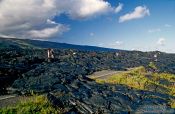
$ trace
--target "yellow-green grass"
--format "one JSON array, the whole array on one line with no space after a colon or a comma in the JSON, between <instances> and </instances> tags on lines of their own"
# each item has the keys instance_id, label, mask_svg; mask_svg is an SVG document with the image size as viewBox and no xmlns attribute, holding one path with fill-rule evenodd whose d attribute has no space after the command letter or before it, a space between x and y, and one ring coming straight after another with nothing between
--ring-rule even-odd
<instances>
[{"instance_id":1,"label":"yellow-green grass","mask_svg":"<svg viewBox=\"0 0 175 114\"><path fill-rule=\"evenodd\" d=\"M172 100L170 103L171 107L174 108L175 108L175 100Z\"/></svg>"},{"instance_id":2,"label":"yellow-green grass","mask_svg":"<svg viewBox=\"0 0 175 114\"><path fill-rule=\"evenodd\" d=\"M124 71L120 73L115 74L106 79L96 79L96 82L103 84L104 83L115 84L119 84L126 85L130 87L132 87L136 89L142 90L146 90L155 92L159 92L165 94L172 95L170 96L175 96L175 76L174 74L164 73L156 73L146 72L145 68L142 65L141 67L137 67L129 70L130 71ZM175 108L175 101L171 101L171 106ZM162 80L166 83L162 83L161 81Z\"/></svg>"},{"instance_id":3,"label":"yellow-green grass","mask_svg":"<svg viewBox=\"0 0 175 114\"><path fill-rule=\"evenodd\" d=\"M61 114L62 110L60 108L56 108L51 105L48 101L46 97L42 95L38 96L36 95L30 98L25 100L26 99L22 99L21 102L19 102L16 106L12 107L8 107L0 109L0 114Z\"/></svg>"}]
</instances>

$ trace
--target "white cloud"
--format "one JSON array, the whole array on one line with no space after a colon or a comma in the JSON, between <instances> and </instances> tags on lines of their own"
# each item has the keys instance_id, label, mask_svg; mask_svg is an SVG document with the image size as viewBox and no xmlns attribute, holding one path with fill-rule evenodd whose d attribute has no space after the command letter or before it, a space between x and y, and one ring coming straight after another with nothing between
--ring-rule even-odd
<instances>
[{"instance_id":1,"label":"white cloud","mask_svg":"<svg viewBox=\"0 0 175 114\"><path fill-rule=\"evenodd\" d=\"M60 25L58 25L55 27L45 28L41 30L32 30L27 33L32 37L37 38L46 38L51 37L57 34L58 35L59 34L60 35L64 32L68 30L69 28L59 24Z\"/></svg>"},{"instance_id":2,"label":"white cloud","mask_svg":"<svg viewBox=\"0 0 175 114\"><path fill-rule=\"evenodd\" d=\"M112 8L109 2L102 0L66 0L62 1L58 0L61 1L58 3L62 5L60 6L66 6L64 10L65 10L65 11L71 18L76 19L83 19L92 17L100 15L108 12L112 10Z\"/></svg>"},{"instance_id":3,"label":"white cloud","mask_svg":"<svg viewBox=\"0 0 175 114\"><path fill-rule=\"evenodd\" d=\"M99 43L98 46L100 46L100 47L105 45L103 44L105 43Z\"/></svg>"},{"instance_id":4,"label":"white cloud","mask_svg":"<svg viewBox=\"0 0 175 114\"><path fill-rule=\"evenodd\" d=\"M121 48L123 45L124 44L123 41L117 41L113 42L109 44L107 44L107 47L114 48Z\"/></svg>"},{"instance_id":5,"label":"white cloud","mask_svg":"<svg viewBox=\"0 0 175 114\"><path fill-rule=\"evenodd\" d=\"M155 28L157 29L151 29L147 31L150 33L160 32L162 30L159 28Z\"/></svg>"},{"instance_id":6,"label":"white cloud","mask_svg":"<svg viewBox=\"0 0 175 114\"><path fill-rule=\"evenodd\" d=\"M58 16L63 13L69 16L70 18L75 19L85 19L101 15L108 12L112 10L112 8L109 2L102 0L1 0L0 3L0 22L1 20L0 27L0 33L8 36L10 35L18 37L25 37L23 38L29 37L31 37L27 34L32 31L38 31L42 32L46 30L48 30L48 28L58 28L60 29L55 30L59 33L57 34L61 33L66 30L65 29L66 25L62 24L60 24L64 27L59 28L60 23L61 22L54 22L52 19L56 16ZM51 35L46 35L45 33L44 37L45 39L45 36L53 36ZM61 28L65 28L62 31ZM38 35L41 36L43 35Z\"/></svg>"},{"instance_id":7,"label":"white cloud","mask_svg":"<svg viewBox=\"0 0 175 114\"><path fill-rule=\"evenodd\" d=\"M50 24L59 24L57 23L56 22L49 19L47 19L47 23Z\"/></svg>"},{"instance_id":8,"label":"white cloud","mask_svg":"<svg viewBox=\"0 0 175 114\"><path fill-rule=\"evenodd\" d=\"M166 27L172 27L172 25L168 24L163 25Z\"/></svg>"},{"instance_id":9,"label":"white cloud","mask_svg":"<svg viewBox=\"0 0 175 114\"><path fill-rule=\"evenodd\" d=\"M117 41L114 43L118 46L124 45L123 44L123 42L121 41Z\"/></svg>"},{"instance_id":10,"label":"white cloud","mask_svg":"<svg viewBox=\"0 0 175 114\"><path fill-rule=\"evenodd\" d=\"M90 36L94 36L95 35L92 31L90 34Z\"/></svg>"},{"instance_id":11,"label":"white cloud","mask_svg":"<svg viewBox=\"0 0 175 114\"><path fill-rule=\"evenodd\" d=\"M1 22L0 27L1 28L0 31L5 30L12 29L10 28L16 26L14 29L18 28L18 25L25 25L27 24L31 26L38 23L42 23L47 19L53 16L55 11L56 11L55 7L52 5L50 4L54 4L54 1L52 0L29 0L31 1L25 0L2 0L0 4L0 18ZM25 28L24 26L23 28Z\"/></svg>"},{"instance_id":12,"label":"white cloud","mask_svg":"<svg viewBox=\"0 0 175 114\"><path fill-rule=\"evenodd\" d=\"M120 4L115 8L114 12L116 13L120 12L123 8L123 4L122 3L118 3Z\"/></svg>"},{"instance_id":13,"label":"white cloud","mask_svg":"<svg viewBox=\"0 0 175 114\"><path fill-rule=\"evenodd\" d=\"M138 6L133 10L135 11L126 14L120 17L119 20L120 23L123 22L135 19L143 18L143 17L151 15L150 14L149 9L145 6Z\"/></svg>"},{"instance_id":14,"label":"white cloud","mask_svg":"<svg viewBox=\"0 0 175 114\"><path fill-rule=\"evenodd\" d=\"M157 45L162 46L166 45L165 44L165 40L166 42L165 38L159 38L157 42Z\"/></svg>"},{"instance_id":15,"label":"white cloud","mask_svg":"<svg viewBox=\"0 0 175 114\"><path fill-rule=\"evenodd\" d=\"M0 33L0 37L5 38L15 38L17 37L7 35L1 34Z\"/></svg>"}]
</instances>

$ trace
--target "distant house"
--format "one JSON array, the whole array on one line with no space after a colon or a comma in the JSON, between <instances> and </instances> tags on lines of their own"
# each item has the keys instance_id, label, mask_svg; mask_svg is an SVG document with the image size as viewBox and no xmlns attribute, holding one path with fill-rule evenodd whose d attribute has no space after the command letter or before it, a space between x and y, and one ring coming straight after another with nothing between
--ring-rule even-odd
<instances>
[{"instance_id":1,"label":"distant house","mask_svg":"<svg viewBox=\"0 0 175 114\"><path fill-rule=\"evenodd\" d=\"M51 61L49 60L54 58L54 50L50 48L47 50L48 56L48 60Z\"/></svg>"},{"instance_id":2,"label":"distant house","mask_svg":"<svg viewBox=\"0 0 175 114\"><path fill-rule=\"evenodd\" d=\"M157 58L157 54L154 54L154 58Z\"/></svg>"},{"instance_id":3,"label":"distant house","mask_svg":"<svg viewBox=\"0 0 175 114\"><path fill-rule=\"evenodd\" d=\"M119 55L119 53L117 51L116 54L117 58Z\"/></svg>"},{"instance_id":4,"label":"distant house","mask_svg":"<svg viewBox=\"0 0 175 114\"><path fill-rule=\"evenodd\" d=\"M157 59L158 55L156 54L154 54L154 58L155 60L153 61L157 62L159 60Z\"/></svg>"}]
</instances>

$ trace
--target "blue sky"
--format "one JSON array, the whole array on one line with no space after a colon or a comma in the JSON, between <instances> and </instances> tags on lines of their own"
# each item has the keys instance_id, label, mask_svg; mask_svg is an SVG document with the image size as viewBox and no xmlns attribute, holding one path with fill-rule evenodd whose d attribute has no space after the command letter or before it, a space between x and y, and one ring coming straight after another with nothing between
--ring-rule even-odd
<instances>
[{"instance_id":1,"label":"blue sky","mask_svg":"<svg viewBox=\"0 0 175 114\"><path fill-rule=\"evenodd\" d=\"M0 29L0 35L5 36L10 36L15 37L46 40L60 42L83 45L91 45L96 46L130 50L136 50L147 51L158 50L166 52L175 53L175 44L174 46L175 38L175 0L109 0L105 1L101 0L64 0L66 1L58 0L32 0L28 4L19 0L8 0L0 2L0 20L4 20L5 24L0 24L0 27L6 29ZM38 9L33 11L27 7L32 7ZM15 11L11 5L16 3ZM25 19L19 19L16 17L20 17ZM9 13L10 10L13 13ZM9 20L8 23L5 20ZM1 11L2 7L4 9ZM25 12L20 12L22 10ZM20 7L23 5L24 7ZM16 14L17 16L13 15Z\"/></svg>"}]
</instances>

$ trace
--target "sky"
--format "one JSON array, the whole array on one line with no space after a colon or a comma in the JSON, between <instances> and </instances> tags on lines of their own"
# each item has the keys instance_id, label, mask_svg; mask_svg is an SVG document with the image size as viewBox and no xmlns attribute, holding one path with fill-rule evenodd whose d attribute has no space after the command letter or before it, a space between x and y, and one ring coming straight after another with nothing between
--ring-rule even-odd
<instances>
[{"instance_id":1,"label":"sky","mask_svg":"<svg viewBox=\"0 0 175 114\"><path fill-rule=\"evenodd\" d=\"M128 50L153 51L157 50L170 53L175 53L175 0L0 0L0 36L5 38L10 37L26 39L32 39L43 40L66 43L82 45L87 45L103 47Z\"/></svg>"}]
</instances>

